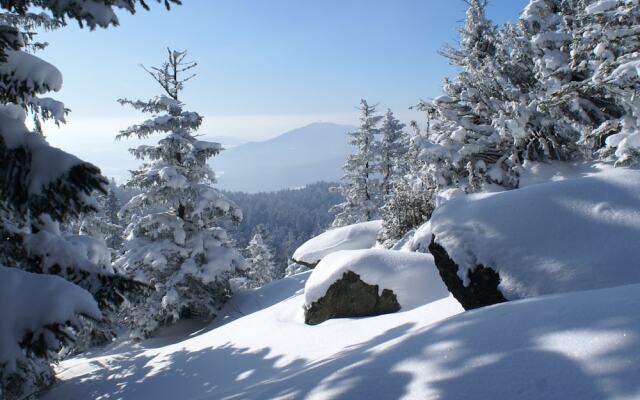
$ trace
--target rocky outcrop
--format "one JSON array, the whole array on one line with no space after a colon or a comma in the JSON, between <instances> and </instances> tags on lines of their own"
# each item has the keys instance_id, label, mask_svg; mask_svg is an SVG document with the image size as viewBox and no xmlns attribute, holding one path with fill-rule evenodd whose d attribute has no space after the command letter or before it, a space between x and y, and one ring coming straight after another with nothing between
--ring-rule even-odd
<instances>
[{"instance_id":1,"label":"rocky outcrop","mask_svg":"<svg viewBox=\"0 0 640 400\"><path fill-rule=\"evenodd\" d=\"M359 275L347 270L340 279L331 285L324 296L309 306L305 308L305 324L316 325L333 318L362 317L386 314L399 311L401 307L393 291L385 289L380 293L378 285L370 285L362 281Z\"/></svg>"},{"instance_id":2,"label":"rocky outcrop","mask_svg":"<svg viewBox=\"0 0 640 400\"><path fill-rule=\"evenodd\" d=\"M460 278L458 274L459 267L449 256L444 248L436 242L436 238L434 235L429 246L429 250L433 257L437 268L441 277L448 289L466 310L478 308L507 301L498 288L500 281L500 277L498 273L490 267L479 265L468 271L469 286L465 286Z\"/></svg>"},{"instance_id":3,"label":"rocky outcrop","mask_svg":"<svg viewBox=\"0 0 640 400\"><path fill-rule=\"evenodd\" d=\"M314 263L310 263L302 261L297 260L293 258L291 259L294 264L298 264L310 269L313 269L319 264L320 260Z\"/></svg>"}]
</instances>

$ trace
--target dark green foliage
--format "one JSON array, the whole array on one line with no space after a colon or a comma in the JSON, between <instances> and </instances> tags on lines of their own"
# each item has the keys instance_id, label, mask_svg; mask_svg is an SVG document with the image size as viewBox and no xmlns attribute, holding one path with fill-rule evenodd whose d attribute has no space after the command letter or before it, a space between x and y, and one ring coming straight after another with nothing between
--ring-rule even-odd
<instances>
[{"instance_id":1,"label":"dark green foliage","mask_svg":"<svg viewBox=\"0 0 640 400\"><path fill-rule=\"evenodd\" d=\"M274 253L274 260L279 276L283 276L289 258L299 246L309 239L323 232L330 226L333 219L327 210L342 201L342 195L328 190L335 185L321 182L307 186L301 189L251 194L239 192L226 192L227 197L235 202L243 211L244 217L242 223L229 229L241 247L246 247L260 225L265 226L267 234L264 239Z\"/></svg>"}]
</instances>

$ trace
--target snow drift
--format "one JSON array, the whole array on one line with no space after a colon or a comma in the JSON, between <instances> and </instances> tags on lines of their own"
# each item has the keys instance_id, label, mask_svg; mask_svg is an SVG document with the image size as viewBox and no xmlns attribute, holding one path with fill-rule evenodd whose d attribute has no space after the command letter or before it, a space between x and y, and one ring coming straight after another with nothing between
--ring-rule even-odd
<instances>
[{"instance_id":1,"label":"snow drift","mask_svg":"<svg viewBox=\"0 0 640 400\"><path fill-rule=\"evenodd\" d=\"M438 245L442 246L458 267L458 277L468 285L468 273L479 265L491 268L500 274L499 290L509 300L555 293L610 287L640 282L640 269L637 264L640 254L640 171L627 169L616 169L596 173L590 176L535 185L507 192L471 195L451 200L435 211L429 226Z\"/></svg>"},{"instance_id":2,"label":"snow drift","mask_svg":"<svg viewBox=\"0 0 640 400\"><path fill-rule=\"evenodd\" d=\"M350 250L369 249L375 245L379 233L382 228L382 221L376 220L333 229L311 239L306 242L295 251L292 257L294 262L303 265L313 267L324 257L331 253L342 250Z\"/></svg>"}]
</instances>

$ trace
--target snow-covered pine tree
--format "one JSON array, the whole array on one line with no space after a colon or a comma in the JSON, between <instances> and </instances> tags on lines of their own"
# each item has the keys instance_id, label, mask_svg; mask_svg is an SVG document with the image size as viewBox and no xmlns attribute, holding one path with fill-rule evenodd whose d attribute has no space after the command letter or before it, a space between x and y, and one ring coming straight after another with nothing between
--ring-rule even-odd
<instances>
[{"instance_id":1,"label":"snow-covered pine tree","mask_svg":"<svg viewBox=\"0 0 640 400\"><path fill-rule=\"evenodd\" d=\"M154 134L164 135L155 146L144 145L131 150L132 155L146 162L133 173L128 185L141 189L141 194L134 197L123 207L122 214L131 220L125 231L124 253L115 263L132 276L150 285L152 289L146 301L127 312L127 318L138 336L149 336L162 326L184 318L212 319L230 296L229 277L238 269L244 269L245 261L233 246L221 224L226 220L241 221L241 210L211 185L215 183L215 175L208 165L207 160L222 151L221 144L199 140L194 135L201 125L202 117L195 112L185 111L179 97L186 82L195 75L185 76L197 63L185 61L186 53L168 49L168 60L160 66L147 70L166 93L147 101L134 101L123 99L119 103L153 115L151 119L121 131L117 138L139 137L146 138Z\"/></svg>"},{"instance_id":2,"label":"snow-covered pine tree","mask_svg":"<svg viewBox=\"0 0 640 400\"><path fill-rule=\"evenodd\" d=\"M505 42L513 41L524 48L519 54L529 53L530 67L537 81L534 85L526 88L526 95L514 105L520 108L515 117L509 118L502 124L505 130L518 139L519 155L523 159L544 161L549 160L560 160L567 161L581 157L579 150L580 131L576 126L574 116L579 108L593 108L593 99L587 92L571 99L562 99L560 95L568 87L573 85L579 78L570 65L571 53L571 45L574 39L572 30L574 25L575 1L551 0L530 2L520 17L518 30L513 28L511 37L504 36ZM524 37L527 42L521 42L520 37Z\"/></svg>"},{"instance_id":3,"label":"snow-covered pine tree","mask_svg":"<svg viewBox=\"0 0 640 400\"><path fill-rule=\"evenodd\" d=\"M379 169L382 177L381 186L382 196L387 196L391 194L395 182L407 172L408 168L406 158L409 148L409 141L408 136L404 131L405 125L400 122L394 115L392 111L388 109L383 121L381 131L381 138L379 146Z\"/></svg>"},{"instance_id":4,"label":"snow-covered pine tree","mask_svg":"<svg viewBox=\"0 0 640 400\"><path fill-rule=\"evenodd\" d=\"M359 108L361 113L360 120L360 126L358 130L350 133L351 141L357 152L349 156L344 167L345 172L340 189L344 197L344 202L332 208L331 212L337 213L333 223L334 228L356 223L374 220L379 217L379 211L383 201L379 178L375 175L379 172L378 161L378 137L380 133L379 124L383 117L376 114L376 105L370 105L363 99Z\"/></svg>"},{"instance_id":5,"label":"snow-covered pine tree","mask_svg":"<svg viewBox=\"0 0 640 400\"><path fill-rule=\"evenodd\" d=\"M618 165L631 165L640 161L640 72L640 8L636 2L621 0L617 1L577 0L575 8L571 14L572 26L571 58L570 63L573 78L571 82L563 86L554 97L557 103L564 104L570 119L581 127L582 140L581 144L586 147L587 155L614 162Z\"/></svg>"},{"instance_id":6,"label":"snow-covered pine tree","mask_svg":"<svg viewBox=\"0 0 640 400\"><path fill-rule=\"evenodd\" d=\"M421 104L422 109L433 107L436 111L432 132L423 152L425 160L434 175L432 180L440 187L457 186L468 192L483 190L488 185L496 184L508 189L516 188L519 184L519 165L526 160L568 160L578 157L578 133L559 106L548 100L553 92L570 78L567 68L571 36L565 32L567 23L560 15L570 2L559 0L532 1L524 12L518 25L506 24L498 29L485 16L487 0L470 0L465 24L460 31L461 43L458 48L447 48L443 53L452 64L462 68L460 73L454 80L446 80L444 86L445 95Z\"/></svg>"},{"instance_id":7,"label":"snow-covered pine tree","mask_svg":"<svg viewBox=\"0 0 640 400\"><path fill-rule=\"evenodd\" d=\"M124 227L120 225L117 216L114 219L114 212L118 213L117 204L117 199L113 187L109 186L106 195L101 193L95 195L98 205L98 211L96 212L82 215L77 223L78 227L76 232L82 235L87 235L97 240L102 243L115 255L119 251L122 244L122 239Z\"/></svg>"},{"instance_id":8,"label":"snow-covered pine tree","mask_svg":"<svg viewBox=\"0 0 640 400\"><path fill-rule=\"evenodd\" d=\"M440 145L432 148L441 156L447 151L450 162L445 163L454 170L442 175L450 175L456 184L468 191L478 191L488 184L497 183L507 187L514 186L513 172L506 162L508 157L509 138L503 137L492 124L494 117L499 113L504 96L501 84L503 77L500 68L500 60L495 59L498 53L498 30L485 15L487 0L470 0L465 22L460 31L460 44L459 48L447 47L441 53L453 64L462 70L454 80L445 80L444 89L445 94L428 103L424 102L418 108L425 109L434 109L435 119L440 122L431 128L430 143Z\"/></svg>"},{"instance_id":9,"label":"snow-covered pine tree","mask_svg":"<svg viewBox=\"0 0 640 400\"><path fill-rule=\"evenodd\" d=\"M62 27L68 17L91 27L117 25L114 9L120 8L133 13L138 5L147 6L142 2L134 0L96 2L87 0L60 2L56 0L8 0L0 2L0 233L0 321L0 399L34 399L41 388L53 382L54 374L50 362L58 357L58 351L63 347L73 345L75 331L82 329L81 315L96 320L102 318L97 302L105 313L122 300L115 289L125 292L125 284L109 271L110 266L95 265L95 244L85 238L64 236L60 229L60 224L96 208L90 194L96 190L104 190L106 182L96 167L49 145L42 135L41 121L48 119L64 122L67 111L63 103L40 95L59 90L62 84L62 74L54 67L31 53L46 46L36 41L34 32ZM35 130L30 132L25 123L29 112L35 119Z\"/></svg>"},{"instance_id":10,"label":"snow-covered pine tree","mask_svg":"<svg viewBox=\"0 0 640 400\"><path fill-rule=\"evenodd\" d=\"M120 219L118 214L122 206L119 199L116 191L117 189L117 183L112 179L110 182L104 207L104 213L107 220L110 223L118 225L120 224Z\"/></svg>"},{"instance_id":11,"label":"snow-covered pine tree","mask_svg":"<svg viewBox=\"0 0 640 400\"><path fill-rule=\"evenodd\" d=\"M426 222L431 216L434 207L432 199L434 192L433 188L421 188L418 186L412 186L410 181L406 179L401 179L395 186L392 192L387 198L382 210L383 228L379 240L386 246L391 246L400 239L408 232Z\"/></svg>"},{"instance_id":12,"label":"snow-covered pine tree","mask_svg":"<svg viewBox=\"0 0 640 400\"><path fill-rule=\"evenodd\" d=\"M268 283L277 278L277 273L272 253L264 239L262 233L256 233L253 237L246 249L247 259L249 266L246 272L249 287L260 287L267 283Z\"/></svg>"},{"instance_id":13,"label":"snow-covered pine tree","mask_svg":"<svg viewBox=\"0 0 640 400\"><path fill-rule=\"evenodd\" d=\"M381 209L382 213L383 227L379 240L386 246L391 246L408 232L422 224L429 219L433 210L432 198L436 188L431 182L432 175L426 172L429 166L423 158L423 148L428 140L431 122L431 113L427 111L427 133L423 135L417 121L410 121L411 135L405 135L404 142L405 172L397 174L391 192L385 196L385 202Z\"/></svg>"}]
</instances>

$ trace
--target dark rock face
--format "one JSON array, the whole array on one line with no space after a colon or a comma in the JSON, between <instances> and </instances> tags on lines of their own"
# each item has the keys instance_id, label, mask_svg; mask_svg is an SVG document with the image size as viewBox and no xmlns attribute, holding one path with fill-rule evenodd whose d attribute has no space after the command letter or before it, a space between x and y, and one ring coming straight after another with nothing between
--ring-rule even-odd
<instances>
[{"instance_id":1,"label":"dark rock face","mask_svg":"<svg viewBox=\"0 0 640 400\"><path fill-rule=\"evenodd\" d=\"M314 269L319 263L321 261L319 261L315 263L307 263L302 261L298 261L298 260L292 258L291 260L293 263L301 265L310 269Z\"/></svg>"},{"instance_id":2,"label":"dark rock face","mask_svg":"<svg viewBox=\"0 0 640 400\"><path fill-rule=\"evenodd\" d=\"M378 285L370 285L362 281L359 275L347 270L342 278L330 286L325 295L305 310L305 324L316 325L333 318L361 317L386 314L399 311L401 307L393 291L385 288L380 296Z\"/></svg>"},{"instance_id":3,"label":"dark rock face","mask_svg":"<svg viewBox=\"0 0 640 400\"><path fill-rule=\"evenodd\" d=\"M434 235L428 249L434 258L435 263L441 277L448 289L466 310L478 308L507 301L499 290L498 286L500 282L500 275L490 267L479 265L468 272L468 277L470 282L469 286L464 286L463 282L458 275L459 266L451 259L444 248L438 244Z\"/></svg>"}]
</instances>

